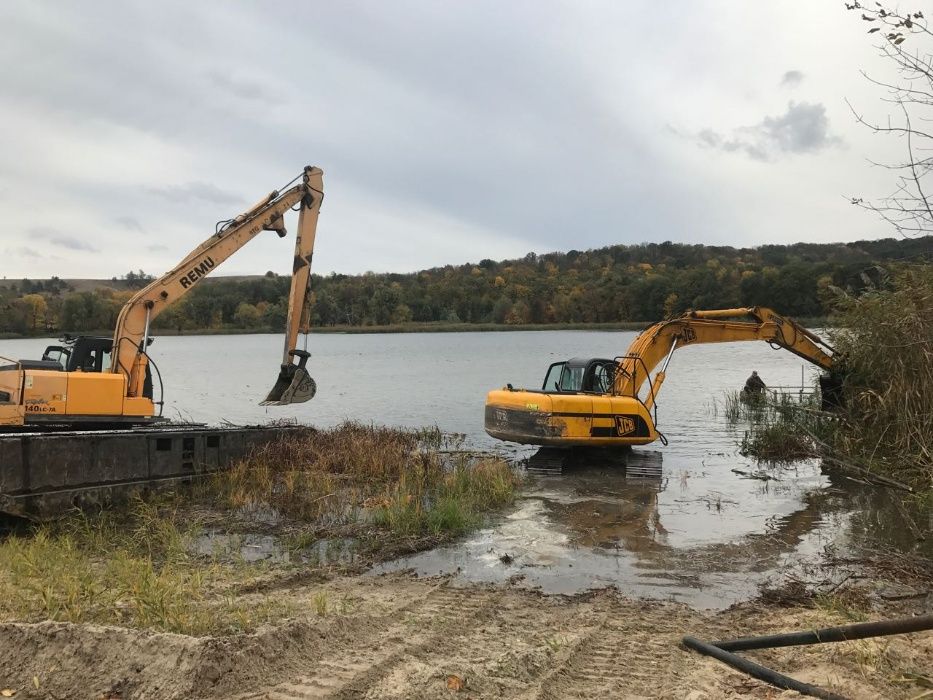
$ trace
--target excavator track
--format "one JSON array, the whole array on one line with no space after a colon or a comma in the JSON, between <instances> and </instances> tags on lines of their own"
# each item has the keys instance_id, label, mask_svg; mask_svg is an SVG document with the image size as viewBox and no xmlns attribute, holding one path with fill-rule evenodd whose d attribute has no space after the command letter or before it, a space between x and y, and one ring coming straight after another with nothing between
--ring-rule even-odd
<instances>
[{"instance_id":1,"label":"excavator track","mask_svg":"<svg viewBox=\"0 0 933 700\"><path fill-rule=\"evenodd\" d=\"M570 456L569 451L565 449L541 448L527 459L526 464L526 471L531 474L544 476L553 475L560 475L563 471Z\"/></svg>"}]
</instances>

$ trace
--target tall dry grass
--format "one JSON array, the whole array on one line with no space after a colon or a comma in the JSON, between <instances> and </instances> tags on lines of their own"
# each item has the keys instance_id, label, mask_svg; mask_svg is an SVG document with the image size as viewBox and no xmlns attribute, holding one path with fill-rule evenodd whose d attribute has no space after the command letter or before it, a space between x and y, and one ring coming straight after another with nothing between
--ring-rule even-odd
<instances>
[{"instance_id":1,"label":"tall dry grass","mask_svg":"<svg viewBox=\"0 0 933 700\"><path fill-rule=\"evenodd\" d=\"M817 394L798 395L769 392L759 395L745 396L739 391L725 392L721 402L715 402L714 409L716 416L722 414L730 425L737 428L741 423L746 425L740 445L740 453L768 463L786 463L818 456L817 436L824 432L822 421L817 417L819 402Z\"/></svg>"},{"instance_id":2,"label":"tall dry grass","mask_svg":"<svg viewBox=\"0 0 933 700\"><path fill-rule=\"evenodd\" d=\"M351 523L360 520L361 508L371 511L375 523L402 535L463 532L484 512L512 501L518 481L515 474L504 460L458 454L453 460L438 449L442 438L437 430L413 430L372 426L349 422L331 429L291 435L254 450L231 469L215 474L207 486L209 496L227 507L237 509L272 509L283 516L325 524Z\"/></svg>"},{"instance_id":3,"label":"tall dry grass","mask_svg":"<svg viewBox=\"0 0 933 700\"><path fill-rule=\"evenodd\" d=\"M841 329L833 334L834 345L844 354L846 371L845 386L846 403L831 441L835 450L868 468L909 483L925 491L933 491L933 264L902 265L890 271L877 270L870 290L858 296L840 293L838 303L838 324Z\"/></svg>"},{"instance_id":4,"label":"tall dry grass","mask_svg":"<svg viewBox=\"0 0 933 700\"><path fill-rule=\"evenodd\" d=\"M436 481L444 470L438 453L424 445L425 437L422 431L404 430L347 422L333 429L294 433L258 447L230 469L216 474L207 485L210 496L219 495L224 504L232 508L271 508L284 515L307 520L318 519L327 516L353 518L352 506L404 479L413 485Z\"/></svg>"}]
</instances>

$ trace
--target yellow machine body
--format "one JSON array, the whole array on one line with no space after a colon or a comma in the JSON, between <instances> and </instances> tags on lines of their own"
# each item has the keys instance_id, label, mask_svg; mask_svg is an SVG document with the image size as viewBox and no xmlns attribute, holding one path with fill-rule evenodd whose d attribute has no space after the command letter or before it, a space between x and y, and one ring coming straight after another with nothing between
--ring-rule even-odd
<instances>
[{"instance_id":1,"label":"yellow machine body","mask_svg":"<svg viewBox=\"0 0 933 700\"><path fill-rule=\"evenodd\" d=\"M488 434L502 440L542 446L587 446L606 447L624 445L644 445L655 441L658 437L654 424L645 406L631 397L589 394L559 394L536 391L492 390L487 397L485 415L485 427Z\"/></svg>"},{"instance_id":2,"label":"yellow machine body","mask_svg":"<svg viewBox=\"0 0 933 700\"><path fill-rule=\"evenodd\" d=\"M516 389L510 386L488 392L485 409L485 430L491 436L505 441L554 447L623 447L648 444L660 438L654 417L657 395L664 381L667 366L675 350L686 345L759 340L787 350L827 370L834 370L833 349L814 334L789 319L763 307L688 312L682 316L652 325L634 340L624 355L613 359L576 358L551 365L540 390Z\"/></svg>"},{"instance_id":3,"label":"yellow machine body","mask_svg":"<svg viewBox=\"0 0 933 700\"><path fill-rule=\"evenodd\" d=\"M127 397L126 392L126 376L121 374L74 371L55 371L36 369L22 369L15 365L0 369L0 395L11 397L9 402L0 403L0 426L38 425L69 423L74 424L128 422L135 424L154 422L157 417L157 409L151 397Z\"/></svg>"}]
</instances>

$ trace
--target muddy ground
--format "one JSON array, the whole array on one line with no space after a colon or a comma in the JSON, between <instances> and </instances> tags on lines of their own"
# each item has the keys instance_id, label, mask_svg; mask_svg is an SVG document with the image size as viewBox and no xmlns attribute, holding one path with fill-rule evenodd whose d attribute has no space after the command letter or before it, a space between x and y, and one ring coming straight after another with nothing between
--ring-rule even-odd
<instances>
[{"instance_id":1,"label":"muddy ground","mask_svg":"<svg viewBox=\"0 0 933 700\"><path fill-rule=\"evenodd\" d=\"M684 633L708 639L809 628L851 622L844 612L777 599L744 603L719 613L697 611L681 604L628 599L611 589L573 597L549 596L511 586L454 586L449 578L420 579L408 574L336 578L324 584L293 582L251 594L288 599L300 612L295 618L248 635L198 638L109 627L52 622L0 624L0 688L15 691L16 698L227 698L280 700L318 698L571 698L616 697L685 698L792 697L679 646ZM933 631L878 639L746 653L748 657L851 698L911 698L923 696L933 664ZM901 606L899 613L928 609L928 601L915 599Z\"/></svg>"}]
</instances>

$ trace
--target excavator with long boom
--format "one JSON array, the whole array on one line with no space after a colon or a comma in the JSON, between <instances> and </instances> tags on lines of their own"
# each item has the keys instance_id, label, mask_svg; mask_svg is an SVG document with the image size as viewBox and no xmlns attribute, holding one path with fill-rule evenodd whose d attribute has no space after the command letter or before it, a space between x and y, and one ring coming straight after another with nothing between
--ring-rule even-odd
<instances>
[{"instance_id":1,"label":"excavator with long boom","mask_svg":"<svg viewBox=\"0 0 933 700\"><path fill-rule=\"evenodd\" d=\"M48 426L86 428L144 425L161 422L162 396L155 400L151 367L155 367L148 352L151 322L169 306L199 285L211 272L263 231L272 231L285 238L284 214L296 208L299 212L287 314L284 350L278 379L262 405L287 405L312 399L317 388L306 367L310 354L296 345L299 332L308 333L310 316L310 272L317 225L323 194L323 170L309 165L281 190L275 190L237 217L218 223L215 233L189 253L177 266L133 295L120 311L112 337L64 337L62 346L48 346L41 360L12 360L0 357L9 364L0 365L0 429Z\"/></svg>"},{"instance_id":2,"label":"excavator with long boom","mask_svg":"<svg viewBox=\"0 0 933 700\"><path fill-rule=\"evenodd\" d=\"M540 390L516 389L510 385L488 393L485 408L485 430L491 436L505 441L553 447L623 447L648 444L665 437L657 430L657 397L665 378L668 365L675 350L690 345L744 341L763 341L793 353L829 372L820 378L824 405L839 403L841 363L833 348L816 335L790 319L763 307L694 311L654 324L637 336L623 356L613 358L576 358L551 364ZM659 368L652 379L651 374L659 364Z\"/></svg>"}]
</instances>

